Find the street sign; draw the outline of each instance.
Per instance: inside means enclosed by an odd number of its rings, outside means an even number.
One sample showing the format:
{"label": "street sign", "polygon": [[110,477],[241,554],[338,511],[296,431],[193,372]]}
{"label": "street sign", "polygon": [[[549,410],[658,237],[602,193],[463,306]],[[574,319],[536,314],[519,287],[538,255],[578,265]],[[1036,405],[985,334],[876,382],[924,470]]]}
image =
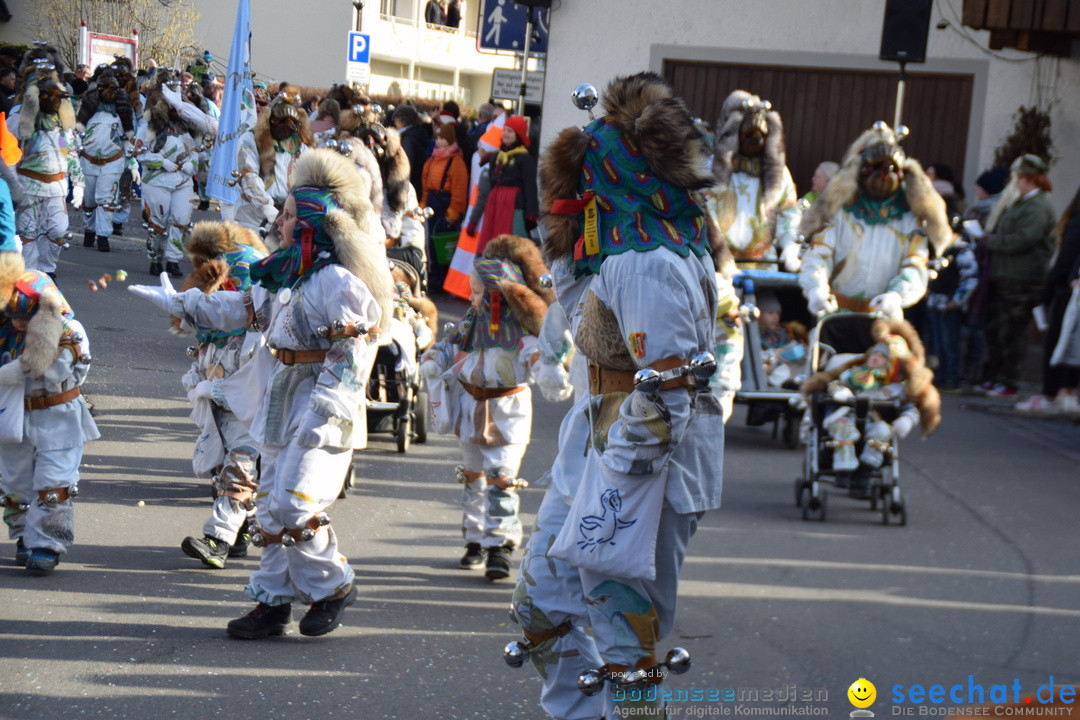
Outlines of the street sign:
{"label": "street sign", "polygon": [[366,34],[357,32],[349,32],[347,59],[346,80],[351,83],[366,85],[370,80],[370,36]]}
{"label": "street sign", "polygon": [[348,61],[354,63],[370,63],[370,36],[366,34],[357,32],[349,32]]}
{"label": "street sign", "polygon": [[[500,50],[522,52],[524,48],[524,39],[528,13],[528,8],[509,0],[482,0],[479,4],[479,13],[477,47],[480,52]],[[533,13],[535,37],[530,44],[530,54],[546,54],[550,13],[550,8],[536,8]]]}
{"label": "street sign", "polygon": [[[521,71],[507,68],[496,68],[493,72],[493,76],[491,97],[496,100],[504,100],[517,101],[520,95]],[[525,102],[533,104],[540,104],[543,98],[544,78],[544,73],[531,71],[527,75]]]}

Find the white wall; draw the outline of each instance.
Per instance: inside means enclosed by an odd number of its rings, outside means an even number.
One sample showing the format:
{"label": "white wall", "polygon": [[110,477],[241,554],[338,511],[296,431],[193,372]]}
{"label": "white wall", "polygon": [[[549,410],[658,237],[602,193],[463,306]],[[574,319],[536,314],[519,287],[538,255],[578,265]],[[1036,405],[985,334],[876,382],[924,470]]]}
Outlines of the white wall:
{"label": "white wall", "polygon": [[[896,70],[896,64],[878,60],[884,2],[877,0],[606,0],[563,0],[552,12],[542,141],[550,141],[563,126],[584,124],[588,117],[570,104],[569,95],[575,85],[589,81],[601,89],[614,76],[648,70],[661,72],[664,58],[713,61],[820,65],[858,69]],[[910,70],[974,73],[975,79],[967,165],[962,171],[968,197],[974,197],[974,178],[991,163],[994,147],[1012,130],[1012,115],[1020,105],[1032,105],[1035,67],[1031,54],[1009,51],[993,53],[1019,62],[1000,60],[986,52],[988,33],[961,29],[976,40],[980,48],[963,39],[954,29],[936,30],[934,25],[942,14],[956,27],[960,20],[949,11],[960,12],[962,0],[939,0],[935,3],[925,66],[909,65]],[[1061,210],[1080,185],[1080,160],[1076,138],[1080,137],[1080,60],[1042,60],[1043,76],[1052,80],[1044,90],[1053,101],[1052,134],[1058,159],[1050,174],[1056,188],[1055,202]]]}

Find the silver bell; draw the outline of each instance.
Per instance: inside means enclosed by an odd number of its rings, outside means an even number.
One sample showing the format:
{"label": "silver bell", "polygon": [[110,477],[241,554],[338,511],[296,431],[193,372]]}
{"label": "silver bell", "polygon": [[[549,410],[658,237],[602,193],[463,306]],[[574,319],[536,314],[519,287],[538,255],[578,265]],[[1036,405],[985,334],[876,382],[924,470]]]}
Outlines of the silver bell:
{"label": "silver bell", "polygon": [[331,150],[338,150],[338,141],[332,138],[325,141],[324,148]]}
{"label": "silver bell", "polygon": [[69,497],[75,497],[79,495],[78,485],[73,485],[68,488],[68,493]]}
{"label": "silver bell", "polygon": [[56,490],[49,490],[44,496],[44,502],[50,505],[57,504],[60,500],[60,493]]}
{"label": "silver bell", "polygon": [[584,694],[588,696],[593,696],[601,692],[604,688],[605,680],[602,674],[597,669],[591,669],[579,675],[577,682],[579,690]]}
{"label": "silver bell", "polygon": [[455,481],[464,484],[467,480],[466,471],[464,465],[459,465],[454,468],[454,475]]}
{"label": "silver bell", "polygon": [[304,528],[301,532],[300,536],[300,540],[305,542],[310,541],[315,537],[315,531],[310,528]]}
{"label": "silver bell", "polygon": [[316,516],[316,522],[320,527],[324,527],[330,525],[330,520],[329,516],[324,513]]}
{"label": "silver bell", "polygon": [[641,668],[635,667],[631,667],[626,670],[618,681],[618,685],[625,686],[634,687],[642,685],[648,680],[648,672]]}
{"label": "silver bell", "polygon": [[231,173],[231,177],[236,178],[240,178],[241,174],[239,170],[233,170]]}
{"label": "silver bell", "polygon": [[703,384],[707,382],[715,372],[717,366],[714,355],[706,350],[693,355],[689,361],[689,368],[692,375],[699,384]]}
{"label": "silver bell", "polygon": [[316,328],[316,334],[320,337],[324,338],[328,337],[330,333],[330,327],[323,325]]}
{"label": "silver bell", "polygon": [[551,289],[554,285],[553,276],[549,273],[543,273],[539,278],[539,284],[542,289]]}
{"label": "silver bell", "polygon": [[340,142],[338,148],[338,152],[344,156],[349,157],[352,153],[352,147],[350,143],[346,142]]}
{"label": "silver bell", "polygon": [[339,319],[332,322],[331,328],[334,333],[337,334],[343,333],[346,329],[347,325],[343,320]]}
{"label": "silver bell", "polygon": [[443,327],[444,333],[448,335],[454,331],[456,327],[453,322],[446,322]]}
{"label": "silver bell", "polygon": [[377,116],[382,114],[383,110],[382,106],[378,103],[373,103],[370,107],[371,112]]}
{"label": "silver bell", "polygon": [[523,666],[529,657],[529,650],[527,645],[520,641],[513,641],[506,645],[503,652],[503,659],[510,667],[519,668]]}
{"label": "silver bell", "polygon": [[281,544],[285,547],[290,547],[294,546],[296,541],[294,537],[287,532],[282,535]]}
{"label": "silver bell", "polygon": [[772,105],[771,101],[767,100],[763,100],[760,106],[761,109],[765,111],[769,111],[772,109]]}
{"label": "silver bell", "polygon": [[688,671],[691,666],[691,657],[689,651],[680,647],[675,647],[668,652],[663,663],[672,674],[682,674]]}
{"label": "silver bell", "polygon": [[654,395],[659,392],[661,384],[661,376],[659,372],[653,368],[643,368],[635,373],[633,380],[634,388],[642,392],[647,395]]}
{"label": "silver bell", "polygon": [[883,121],[878,120],[872,125],[872,129],[876,131],[882,131],[888,129],[888,125]]}
{"label": "silver bell", "polygon": [[595,86],[589,83],[583,83],[576,86],[571,94],[571,99],[574,105],[579,109],[589,112],[590,118],[592,118],[592,109],[598,103],[599,99],[598,91]]}
{"label": "silver bell", "polygon": [[894,132],[897,140],[898,141],[902,140],[910,134],[910,131],[908,127],[904,125],[898,125]]}
{"label": "silver bell", "polygon": [[84,354],[79,356],[79,362],[83,364],[90,364],[92,361],[92,356],[88,354]]}
{"label": "silver bell", "polygon": [[190,359],[195,359],[198,355],[198,347],[194,345],[187,347],[185,351],[186,356]]}

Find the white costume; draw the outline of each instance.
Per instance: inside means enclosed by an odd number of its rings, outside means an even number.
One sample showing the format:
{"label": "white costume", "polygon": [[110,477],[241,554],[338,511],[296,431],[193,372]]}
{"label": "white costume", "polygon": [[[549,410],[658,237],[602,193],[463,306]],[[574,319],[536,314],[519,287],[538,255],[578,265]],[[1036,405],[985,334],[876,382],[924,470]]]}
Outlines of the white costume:
{"label": "white costume", "polygon": [[[184,256],[184,248],[190,228],[194,194],[192,183],[197,161],[196,141],[188,131],[173,132],[161,131],[141,158],[143,203],[150,226],[148,253],[151,263],[178,263]],[[139,140],[146,142],[145,126]]]}
{"label": "white costume", "polygon": [[119,181],[127,163],[124,153],[126,137],[119,115],[102,104],[99,109],[87,122],[82,134],[83,145],[80,155],[85,182],[84,195],[84,208],[86,215],[86,226],[98,235],[106,238],[111,235],[113,218],[107,207],[116,203],[119,197]]}

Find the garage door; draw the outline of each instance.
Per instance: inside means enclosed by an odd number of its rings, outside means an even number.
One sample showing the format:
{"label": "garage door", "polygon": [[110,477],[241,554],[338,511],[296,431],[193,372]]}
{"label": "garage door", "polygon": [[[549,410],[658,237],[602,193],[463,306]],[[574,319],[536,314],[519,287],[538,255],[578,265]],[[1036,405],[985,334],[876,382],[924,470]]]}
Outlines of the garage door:
{"label": "garage door", "polygon": [[[823,160],[840,161],[844,151],[860,132],[879,119],[892,123],[895,111],[897,74],[884,72],[664,60],[664,75],[695,114],[714,124],[724,99],[734,89],[743,89],[770,100],[784,121],[788,163],[800,194],[807,192],[815,166]],[[902,122],[912,130],[903,147],[925,165],[935,162],[948,163],[958,175],[963,171],[974,80],[973,75],[908,73]]]}

